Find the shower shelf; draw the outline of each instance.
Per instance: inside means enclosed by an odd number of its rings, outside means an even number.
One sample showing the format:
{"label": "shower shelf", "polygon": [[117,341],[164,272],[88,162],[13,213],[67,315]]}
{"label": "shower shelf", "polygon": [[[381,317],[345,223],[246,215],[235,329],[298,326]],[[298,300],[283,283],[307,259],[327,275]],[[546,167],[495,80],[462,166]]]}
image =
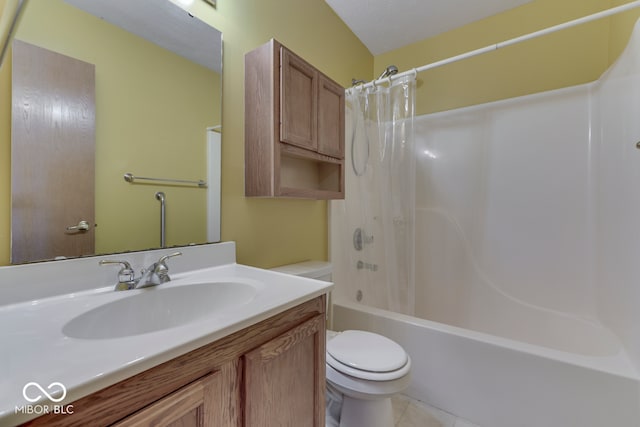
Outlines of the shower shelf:
{"label": "shower shelf", "polygon": [[274,39],[264,45],[248,53],[245,58],[245,195],[249,197],[285,197],[319,199],[344,199],[344,89]]}

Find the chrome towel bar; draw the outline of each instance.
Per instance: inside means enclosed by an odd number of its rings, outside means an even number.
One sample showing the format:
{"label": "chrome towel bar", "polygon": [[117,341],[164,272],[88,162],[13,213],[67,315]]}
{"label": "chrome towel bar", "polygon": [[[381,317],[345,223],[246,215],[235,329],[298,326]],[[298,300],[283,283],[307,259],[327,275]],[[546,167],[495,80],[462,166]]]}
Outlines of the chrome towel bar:
{"label": "chrome towel bar", "polygon": [[207,183],[203,180],[185,180],[179,179],[159,178],[145,177],[135,176],[130,173],[124,173],[124,180],[130,183],[134,183],[134,181],[142,180],[147,181],[152,181],[168,183],[173,184],[182,184],[195,185],[201,188],[207,188]]}

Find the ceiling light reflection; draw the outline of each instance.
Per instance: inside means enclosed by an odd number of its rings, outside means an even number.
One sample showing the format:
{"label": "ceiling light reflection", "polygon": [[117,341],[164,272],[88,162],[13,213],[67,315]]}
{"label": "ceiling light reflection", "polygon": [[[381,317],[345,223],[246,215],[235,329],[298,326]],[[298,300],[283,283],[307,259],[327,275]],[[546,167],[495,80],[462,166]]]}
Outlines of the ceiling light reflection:
{"label": "ceiling light reflection", "polygon": [[435,153],[427,149],[426,148],[423,152],[426,156],[433,159],[437,159],[438,157]]}

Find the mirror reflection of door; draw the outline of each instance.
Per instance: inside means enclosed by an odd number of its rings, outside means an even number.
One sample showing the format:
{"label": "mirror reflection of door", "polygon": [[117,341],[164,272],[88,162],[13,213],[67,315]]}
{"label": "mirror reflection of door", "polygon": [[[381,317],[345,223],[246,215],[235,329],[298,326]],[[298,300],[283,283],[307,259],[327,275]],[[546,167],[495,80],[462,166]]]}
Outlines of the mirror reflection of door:
{"label": "mirror reflection of door", "polygon": [[15,39],[13,44],[12,95],[12,173],[11,262],[16,263],[94,253],[95,123],[95,69],[93,65]]}

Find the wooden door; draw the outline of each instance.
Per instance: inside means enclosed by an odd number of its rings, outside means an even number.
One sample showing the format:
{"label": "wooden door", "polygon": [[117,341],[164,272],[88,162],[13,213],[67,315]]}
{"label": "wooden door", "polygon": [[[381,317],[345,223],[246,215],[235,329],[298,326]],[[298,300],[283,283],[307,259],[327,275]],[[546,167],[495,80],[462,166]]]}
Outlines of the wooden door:
{"label": "wooden door", "polygon": [[344,109],[345,101],[345,92],[344,88],[323,75],[319,75],[318,88],[318,152],[332,157],[344,159],[344,141],[345,125],[344,121],[345,113]]}
{"label": "wooden door", "polygon": [[245,355],[245,381],[244,385],[245,405],[245,426],[251,427],[293,426],[298,427],[325,427],[325,323],[324,313],[316,316]]}
{"label": "wooden door", "polygon": [[283,142],[311,150],[316,151],[317,147],[317,86],[318,72],[304,60],[285,48],[281,46],[281,55],[280,114],[280,138]]}
{"label": "wooden door", "polygon": [[216,404],[224,399],[222,393],[230,393],[222,383],[223,377],[219,371],[190,384],[115,424],[114,427],[217,427],[237,425],[235,421],[221,419],[221,413],[217,409]]}
{"label": "wooden door", "polygon": [[[12,264],[64,256],[94,254],[95,82],[95,66],[21,41],[15,40],[13,44],[12,95],[12,212]],[[89,225],[89,230],[66,230],[77,225],[83,220]]]}

